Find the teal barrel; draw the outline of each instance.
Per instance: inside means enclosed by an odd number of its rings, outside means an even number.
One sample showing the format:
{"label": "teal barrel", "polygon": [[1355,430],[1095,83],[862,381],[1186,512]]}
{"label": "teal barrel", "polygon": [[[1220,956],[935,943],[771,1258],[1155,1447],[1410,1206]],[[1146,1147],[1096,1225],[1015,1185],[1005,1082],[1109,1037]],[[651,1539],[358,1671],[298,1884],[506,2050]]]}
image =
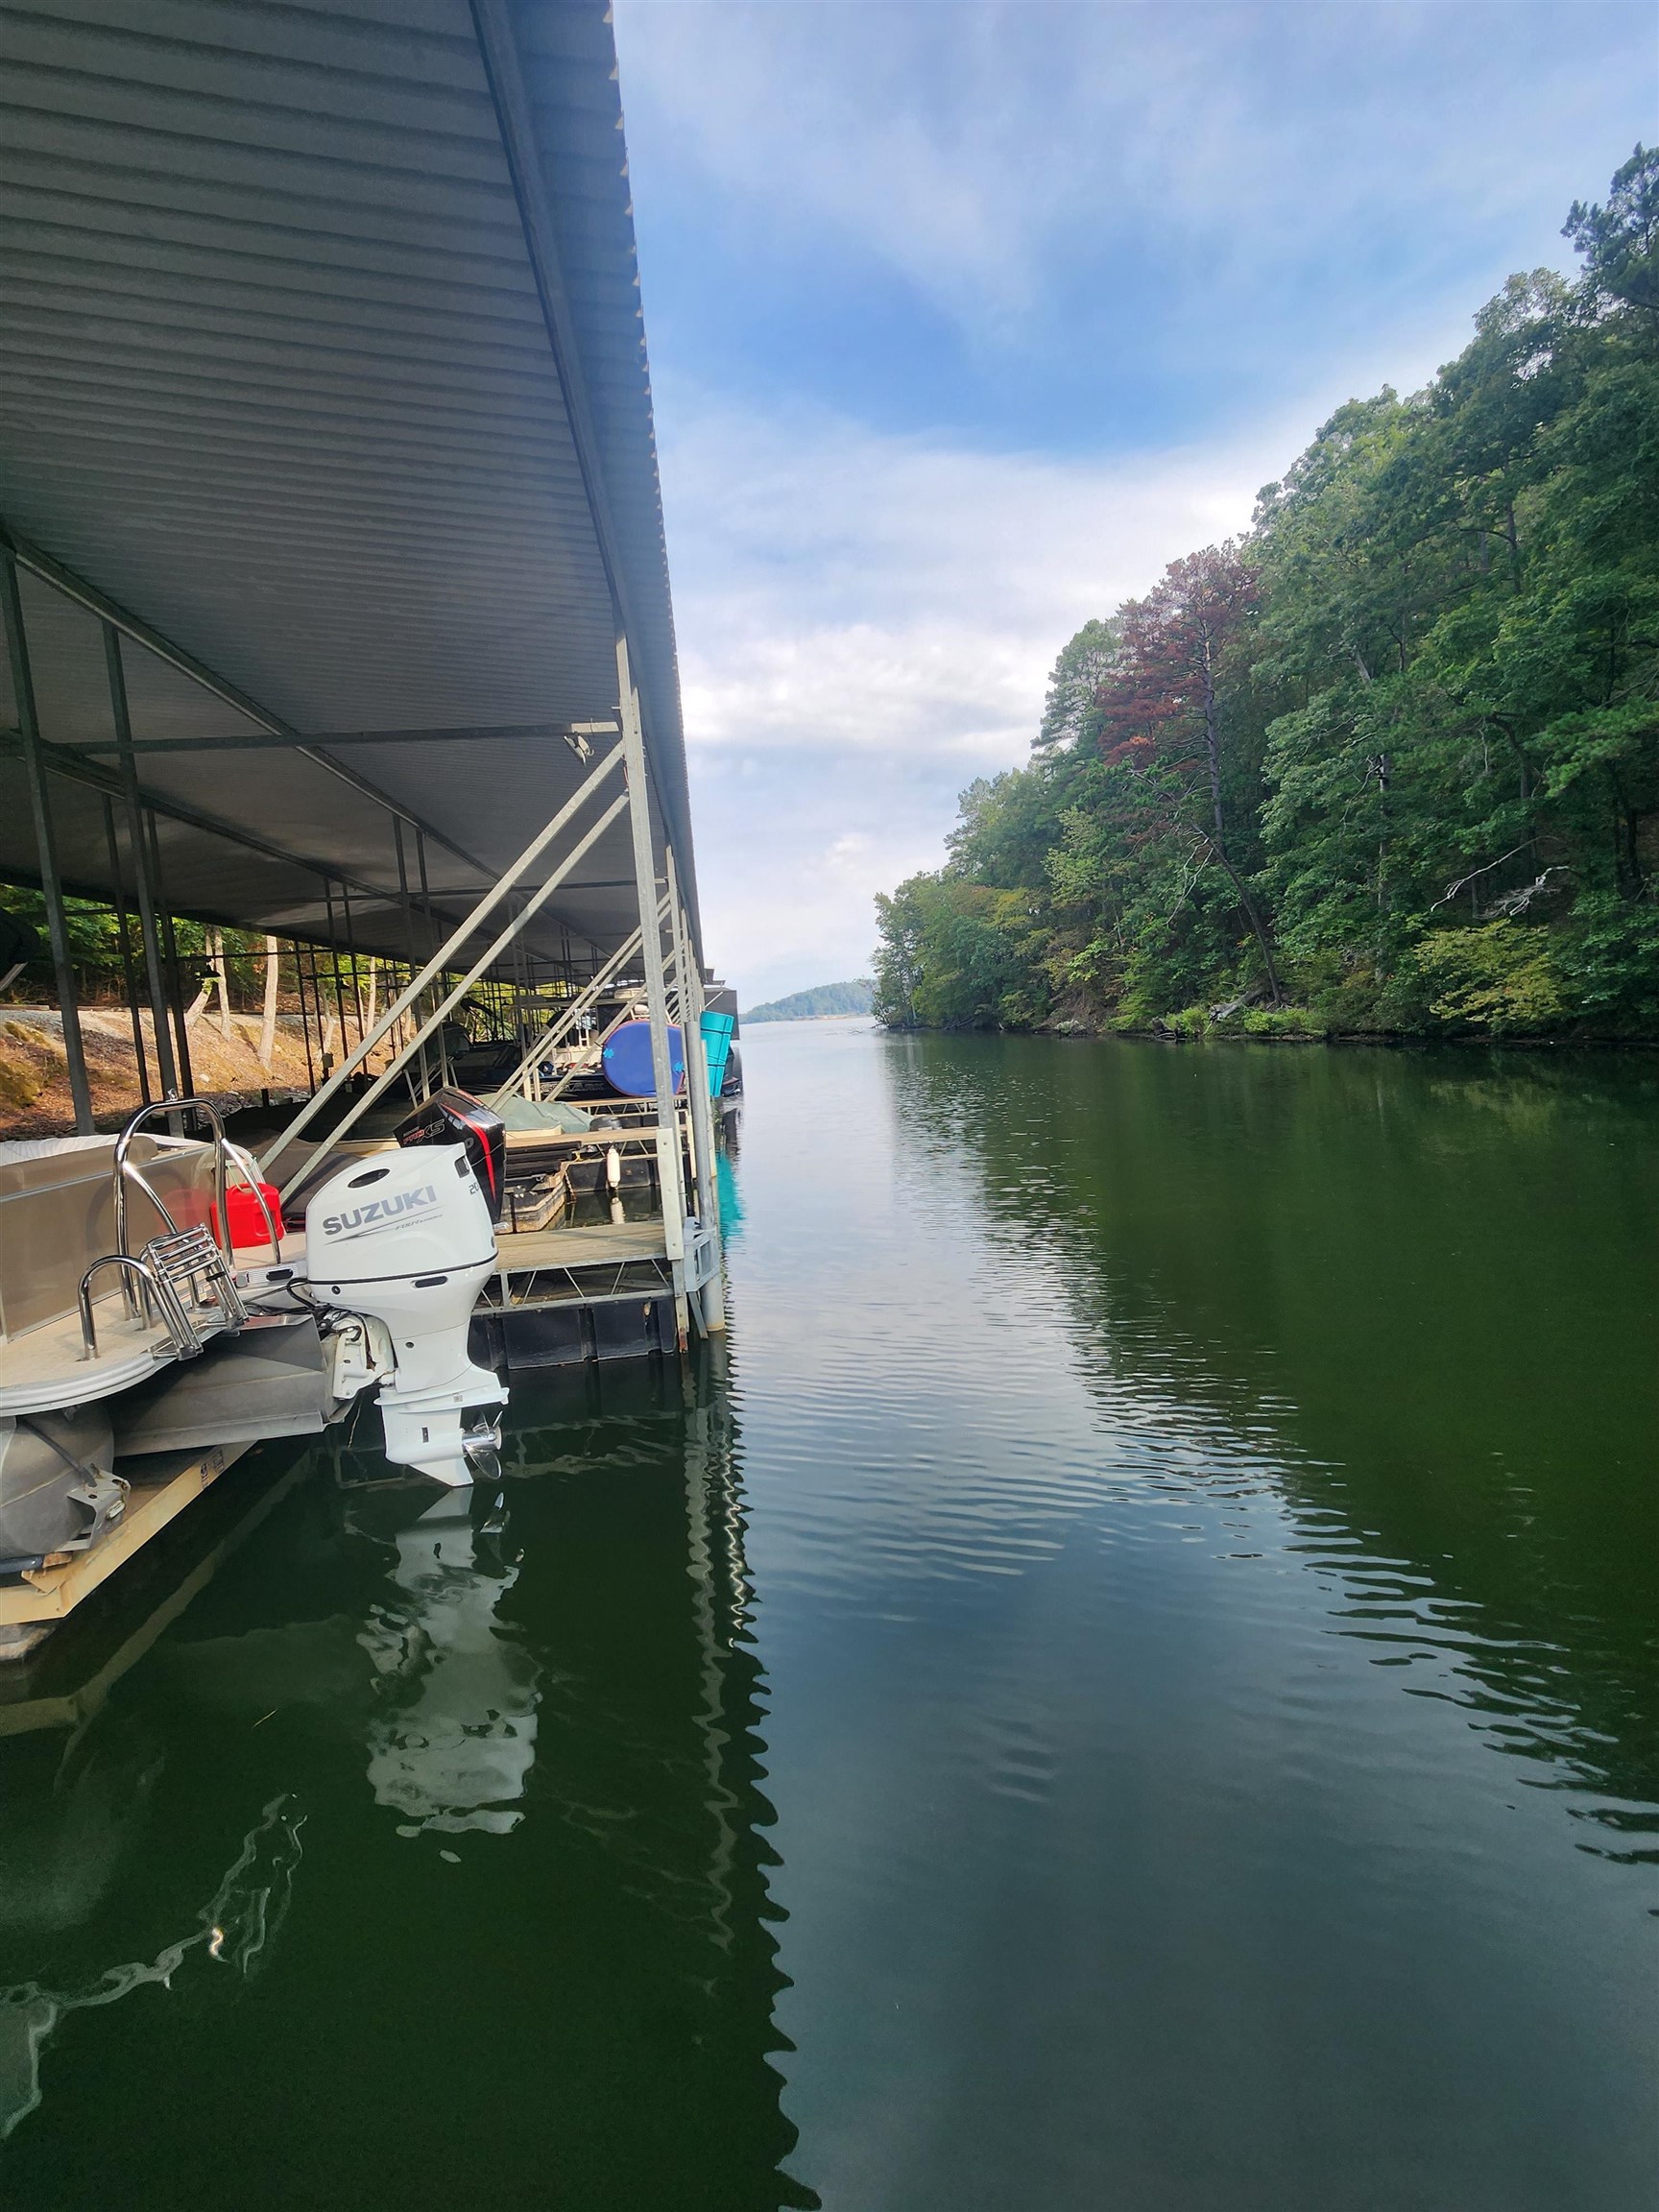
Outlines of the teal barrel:
{"label": "teal barrel", "polygon": [[735,1024],[733,1016],[705,1010],[701,1018],[701,1030],[708,1065],[710,1095],[717,1098],[720,1094],[723,1078]]}

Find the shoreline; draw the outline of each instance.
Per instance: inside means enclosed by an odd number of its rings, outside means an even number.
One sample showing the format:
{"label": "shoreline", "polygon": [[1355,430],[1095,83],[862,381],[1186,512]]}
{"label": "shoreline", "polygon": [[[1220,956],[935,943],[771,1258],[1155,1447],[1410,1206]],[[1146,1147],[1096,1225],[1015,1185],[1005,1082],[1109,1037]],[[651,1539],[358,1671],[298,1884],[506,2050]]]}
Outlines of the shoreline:
{"label": "shoreline", "polygon": [[902,1037],[1022,1037],[1064,1043],[1138,1042],[1184,1046],[1216,1045],[1354,1047],[1374,1047],[1394,1050],[1467,1049],[1546,1051],[1557,1053],[1620,1051],[1659,1053],[1659,1037],[1541,1034],[1498,1036],[1479,1032],[1376,1031],[1252,1031],[1240,1027],[1210,1025],[1198,1030],[1166,1025],[1094,1028],[1079,1023],[1034,1025],[1030,1027],[952,1027],[885,1023],[876,1023],[886,1034]]}

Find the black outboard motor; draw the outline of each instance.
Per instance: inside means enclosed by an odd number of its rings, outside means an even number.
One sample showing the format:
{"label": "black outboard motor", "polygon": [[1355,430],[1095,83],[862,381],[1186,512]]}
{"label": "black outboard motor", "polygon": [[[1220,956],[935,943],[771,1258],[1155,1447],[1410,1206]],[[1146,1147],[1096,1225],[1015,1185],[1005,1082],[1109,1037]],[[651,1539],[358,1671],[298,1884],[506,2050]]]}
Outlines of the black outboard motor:
{"label": "black outboard motor", "polygon": [[399,1146],[462,1143],[489,1208],[492,1224],[499,1222],[505,1191],[505,1123],[499,1115],[471,1094],[455,1088],[440,1089],[397,1125],[394,1133]]}

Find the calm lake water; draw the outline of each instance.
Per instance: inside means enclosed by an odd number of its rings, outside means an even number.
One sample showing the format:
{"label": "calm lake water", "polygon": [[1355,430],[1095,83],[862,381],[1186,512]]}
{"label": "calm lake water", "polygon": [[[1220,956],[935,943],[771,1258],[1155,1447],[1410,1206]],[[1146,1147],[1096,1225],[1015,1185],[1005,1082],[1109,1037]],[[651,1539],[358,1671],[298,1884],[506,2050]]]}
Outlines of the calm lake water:
{"label": "calm lake water", "polygon": [[241,1464],[104,1607],[0,1689],[0,2195],[20,2206],[443,2206],[940,2212],[1652,2212],[1659,2193],[1659,1062],[892,1037],[835,1022],[752,1031],[749,1117],[730,1184],[733,1310],[728,1375],[618,1366],[517,1387],[505,1481],[458,1518],[364,1455],[274,1445]]}

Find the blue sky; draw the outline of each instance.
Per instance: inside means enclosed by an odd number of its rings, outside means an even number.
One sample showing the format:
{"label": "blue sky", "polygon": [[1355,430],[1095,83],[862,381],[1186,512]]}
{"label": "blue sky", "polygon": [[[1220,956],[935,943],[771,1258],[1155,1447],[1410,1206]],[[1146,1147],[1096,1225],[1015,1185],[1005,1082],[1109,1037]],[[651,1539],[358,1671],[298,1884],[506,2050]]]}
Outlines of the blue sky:
{"label": "blue sky", "polygon": [[1335,403],[1387,381],[1411,389],[1465,344],[1474,311],[1512,269],[1571,262],[1559,229],[1574,197],[1598,197],[1637,138],[1659,136],[1659,8],[1642,2],[1233,5],[1051,5],[1048,0],[616,0],[616,28],[675,589],[708,948],[749,1000],[864,971],[873,938],[872,893],[938,859],[961,784],[1024,757],[1052,657],[1081,621],[1149,585],[1167,559],[1244,525],[1256,488],[1282,470]]}

